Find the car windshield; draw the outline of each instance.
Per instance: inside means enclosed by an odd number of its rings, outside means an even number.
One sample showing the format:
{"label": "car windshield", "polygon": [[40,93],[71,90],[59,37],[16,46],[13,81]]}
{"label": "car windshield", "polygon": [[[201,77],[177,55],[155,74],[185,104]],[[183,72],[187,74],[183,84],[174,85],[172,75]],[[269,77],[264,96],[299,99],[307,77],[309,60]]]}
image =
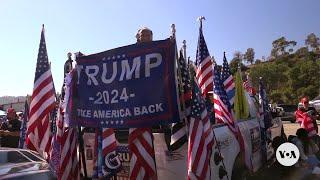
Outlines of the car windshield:
{"label": "car windshield", "polygon": [[22,153],[32,160],[35,161],[43,161],[43,160],[31,153],[27,151],[19,151]]}
{"label": "car windshield", "polygon": [[293,112],[297,110],[297,106],[295,105],[279,105],[279,107],[282,107],[285,112]]}
{"label": "car windshield", "polygon": [[320,96],[317,96],[317,97],[312,100],[312,101],[319,100],[320,100]]}
{"label": "car windshield", "polygon": [[28,159],[20,153],[17,151],[0,151],[0,164],[14,163],[29,162],[31,161]]}

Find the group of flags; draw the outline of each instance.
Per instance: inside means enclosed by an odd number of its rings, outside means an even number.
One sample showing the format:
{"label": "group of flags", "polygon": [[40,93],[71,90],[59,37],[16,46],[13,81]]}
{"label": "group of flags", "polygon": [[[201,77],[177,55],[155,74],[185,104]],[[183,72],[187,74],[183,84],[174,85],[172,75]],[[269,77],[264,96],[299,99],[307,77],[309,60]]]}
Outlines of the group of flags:
{"label": "group of flags", "polygon": [[[245,100],[244,90],[254,97],[256,92],[248,80],[243,82],[239,70],[234,80],[224,53],[222,68],[212,62],[203,34],[201,22],[199,35],[195,66],[187,62],[180,51],[178,62],[179,95],[182,109],[182,114],[179,122],[172,124],[171,129],[171,139],[169,150],[174,152],[188,142],[188,155],[187,159],[188,179],[210,179],[210,160],[212,148],[215,142],[215,138],[211,119],[214,118],[216,123],[225,123],[238,141],[241,150],[246,151],[241,133],[235,119],[248,118],[248,105]],[[59,179],[80,179],[80,164],[78,145],[78,137],[79,129],[75,127],[69,127],[65,121],[66,115],[66,104],[69,96],[61,97],[58,105],[47,52],[43,28],[41,34],[33,91],[30,103],[26,103],[24,118],[21,129],[20,148],[27,148],[38,152],[49,161]],[[130,179],[157,179],[157,175],[152,130],[151,128],[129,128],[128,146],[130,150]],[[117,142],[113,128],[96,128],[96,134],[94,165],[94,178],[111,177],[110,172],[117,173],[117,168],[107,172],[103,158],[112,152],[116,157]],[[267,113],[268,109],[266,95],[262,82],[260,82],[260,117],[262,117],[264,131],[270,126],[270,118]],[[251,169],[250,159],[244,151],[247,168]],[[212,106],[208,105],[208,95],[212,95],[212,99],[209,98],[209,102]],[[56,123],[53,130],[50,122]],[[69,88],[67,82],[65,88]]]}

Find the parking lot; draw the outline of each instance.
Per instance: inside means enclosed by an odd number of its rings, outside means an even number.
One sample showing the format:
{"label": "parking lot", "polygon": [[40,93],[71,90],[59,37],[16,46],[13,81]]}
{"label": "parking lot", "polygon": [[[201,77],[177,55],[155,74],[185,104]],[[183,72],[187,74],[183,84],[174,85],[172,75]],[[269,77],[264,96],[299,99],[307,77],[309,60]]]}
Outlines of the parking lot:
{"label": "parking lot", "polygon": [[[288,121],[282,121],[283,123],[285,133],[287,136],[291,135],[295,135],[297,129],[300,127],[298,123],[292,123]],[[318,126],[320,125],[320,121],[317,121]],[[320,135],[319,132],[318,134]]]}

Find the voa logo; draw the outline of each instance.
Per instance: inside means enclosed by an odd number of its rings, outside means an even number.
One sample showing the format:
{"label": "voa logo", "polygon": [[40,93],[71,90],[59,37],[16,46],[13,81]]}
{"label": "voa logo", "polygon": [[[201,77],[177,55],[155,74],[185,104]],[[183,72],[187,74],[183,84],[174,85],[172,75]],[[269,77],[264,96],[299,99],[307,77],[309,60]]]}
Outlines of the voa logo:
{"label": "voa logo", "polygon": [[276,152],[276,158],[279,163],[284,166],[291,166],[295,164],[299,159],[300,155],[299,150],[296,145],[295,145],[291,143],[282,143],[278,148]]}

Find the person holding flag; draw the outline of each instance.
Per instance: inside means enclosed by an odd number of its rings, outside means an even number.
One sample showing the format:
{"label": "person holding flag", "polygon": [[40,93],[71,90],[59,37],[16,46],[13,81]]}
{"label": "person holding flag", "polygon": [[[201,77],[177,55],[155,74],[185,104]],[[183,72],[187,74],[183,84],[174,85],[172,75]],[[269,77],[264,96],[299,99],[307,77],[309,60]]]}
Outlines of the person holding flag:
{"label": "person holding flag", "polygon": [[[151,128],[129,128],[129,134],[128,145],[131,152],[130,161],[130,171],[129,175],[130,180],[133,179],[157,179],[157,174],[155,160],[155,154],[153,144],[153,137]],[[152,42],[152,31],[145,27],[138,31],[137,37],[137,43]]]}

